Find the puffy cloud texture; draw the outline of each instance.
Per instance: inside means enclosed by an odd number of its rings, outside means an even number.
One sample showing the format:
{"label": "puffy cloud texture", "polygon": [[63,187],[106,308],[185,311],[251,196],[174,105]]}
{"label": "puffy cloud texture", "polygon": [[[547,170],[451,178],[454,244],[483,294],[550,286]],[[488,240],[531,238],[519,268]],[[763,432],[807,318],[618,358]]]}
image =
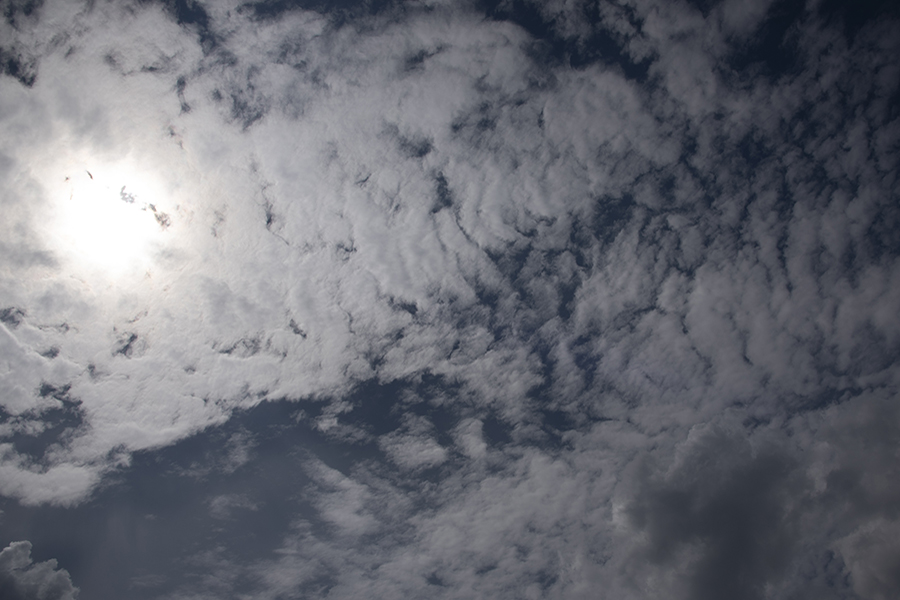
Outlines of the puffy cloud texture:
{"label": "puffy cloud texture", "polygon": [[72,584],[68,572],[64,569],[58,569],[56,560],[33,563],[31,556],[31,543],[26,541],[12,542],[0,552],[0,591],[4,597],[13,600],[74,600],[79,592]]}
{"label": "puffy cloud texture", "polygon": [[[23,515],[125,502],[128,531],[191,529],[199,548],[189,559],[167,566],[149,559],[152,534],[104,538],[111,548],[136,548],[134,576],[120,583],[139,598],[259,597],[634,598],[889,598],[897,583],[897,463],[900,272],[898,20],[890,8],[846,10],[829,2],[344,2],[6,2],[0,32],[0,208],[0,491]],[[120,497],[156,478],[174,483],[151,502]],[[169,506],[172,496],[206,514],[192,521]],[[240,528],[242,518],[264,532],[255,537]],[[55,572],[44,562],[21,574]]]}

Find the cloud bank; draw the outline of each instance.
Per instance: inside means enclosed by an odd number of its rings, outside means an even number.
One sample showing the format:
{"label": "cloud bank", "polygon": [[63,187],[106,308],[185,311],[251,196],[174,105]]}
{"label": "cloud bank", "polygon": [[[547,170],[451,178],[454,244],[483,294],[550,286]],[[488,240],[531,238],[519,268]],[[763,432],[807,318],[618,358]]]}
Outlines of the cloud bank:
{"label": "cloud bank", "polygon": [[[243,558],[235,540],[199,551],[168,583],[143,575],[132,592],[150,597],[541,597],[690,598],[890,598],[898,587],[897,360],[900,349],[900,213],[897,193],[900,80],[896,13],[843,11],[827,2],[452,3],[160,2],[5,4],[0,85],[2,209],[0,244],[0,493],[26,507],[83,507],[128,472],[143,473],[144,457],[180,448],[172,481],[206,481],[189,493],[223,532],[273,502],[284,525]],[[74,229],[57,215],[101,191],[151,233],[125,267],[111,268],[102,256],[124,254],[124,240],[92,259],[81,248],[97,217]],[[297,473],[282,502],[256,491]],[[283,404],[283,422],[258,425],[256,414]]]}

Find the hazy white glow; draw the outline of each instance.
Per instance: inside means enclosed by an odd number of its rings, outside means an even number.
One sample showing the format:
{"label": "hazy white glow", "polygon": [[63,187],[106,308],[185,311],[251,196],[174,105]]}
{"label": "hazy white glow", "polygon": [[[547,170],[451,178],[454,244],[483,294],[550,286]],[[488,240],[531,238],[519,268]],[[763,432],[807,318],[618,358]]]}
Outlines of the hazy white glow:
{"label": "hazy white glow", "polygon": [[60,173],[61,185],[53,192],[54,200],[53,222],[50,226],[52,242],[65,257],[87,268],[104,270],[114,275],[147,267],[153,247],[165,239],[169,216],[163,210],[159,191],[150,179],[136,170],[123,165],[108,166],[87,165],[69,169],[69,173]]}

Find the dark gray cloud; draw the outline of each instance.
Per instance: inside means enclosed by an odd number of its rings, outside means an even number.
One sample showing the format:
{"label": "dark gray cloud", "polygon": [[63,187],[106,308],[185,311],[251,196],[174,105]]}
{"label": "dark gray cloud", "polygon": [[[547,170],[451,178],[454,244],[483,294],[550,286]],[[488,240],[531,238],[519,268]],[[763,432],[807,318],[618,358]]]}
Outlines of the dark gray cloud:
{"label": "dark gray cloud", "polygon": [[753,449],[743,435],[722,431],[694,430],[670,467],[661,476],[646,472],[648,468],[640,465],[639,486],[626,510],[631,526],[646,535],[646,547],[634,557],[637,563],[648,563],[663,571],[670,570],[678,574],[673,593],[680,597],[701,598],[764,598],[768,587],[783,580],[796,548],[798,513],[804,509],[802,500],[807,483],[788,457],[771,454],[753,455]]}
{"label": "dark gray cloud", "polygon": [[890,598],[897,586],[897,359],[900,354],[900,230],[897,192],[900,80],[896,10],[873,2],[853,11],[830,2],[345,2],[174,2],[4,4],[0,121],[3,184],[0,259],[0,481],[6,540],[27,539],[62,562],[87,595],[140,598],[436,597],[617,598]]}

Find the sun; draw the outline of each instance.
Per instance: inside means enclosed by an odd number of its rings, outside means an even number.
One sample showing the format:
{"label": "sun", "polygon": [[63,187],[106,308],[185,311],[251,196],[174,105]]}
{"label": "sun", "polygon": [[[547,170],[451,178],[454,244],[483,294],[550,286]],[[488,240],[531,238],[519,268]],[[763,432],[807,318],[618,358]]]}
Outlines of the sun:
{"label": "sun", "polygon": [[173,218],[162,209],[167,203],[156,182],[138,169],[123,161],[119,163],[73,165],[58,174],[58,182],[52,193],[53,209],[49,227],[51,242],[59,252],[77,266],[91,270],[98,270],[114,275],[145,270],[155,250],[165,242]]}

